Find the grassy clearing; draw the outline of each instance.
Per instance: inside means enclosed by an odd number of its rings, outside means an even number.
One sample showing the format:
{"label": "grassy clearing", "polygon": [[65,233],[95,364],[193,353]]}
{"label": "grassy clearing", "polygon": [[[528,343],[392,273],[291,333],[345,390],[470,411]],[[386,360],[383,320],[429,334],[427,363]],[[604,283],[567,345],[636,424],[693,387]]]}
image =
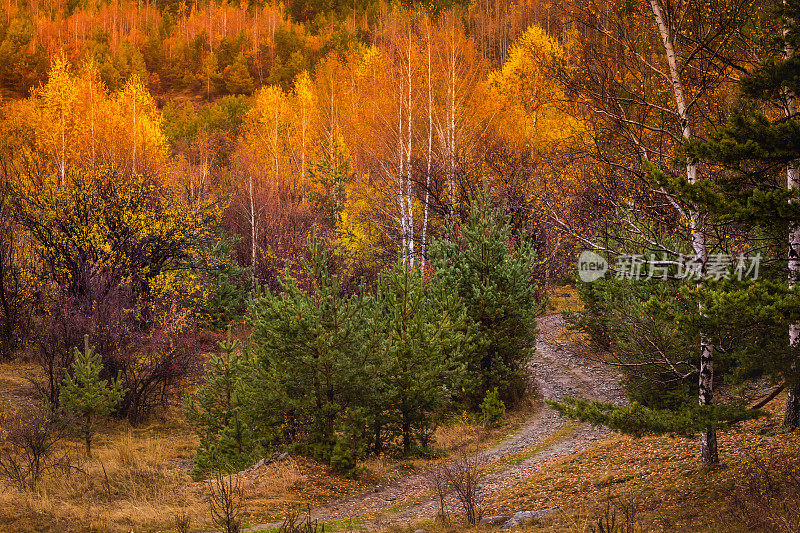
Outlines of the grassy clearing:
{"label": "grassy clearing", "polygon": [[[109,425],[97,438],[92,458],[86,458],[78,441],[65,443],[64,450],[69,452],[73,469],[69,472],[57,473],[45,478],[35,492],[18,490],[12,487],[0,494],[0,531],[116,532],[121,531],[173,531],[177,517],[184,513],[190,516],[193,528],[209,528],[208,483],[193,482],[188,473],[197,441],[189,427],[179,418],[160,420],[139,428],[133,428],[121,422]],[[366,488],[366,482],[343,479],[322,465],[302,458],[290,458],[241,476],[246,498],[244,522],[252,524],[283,519],[288,509],[316,505]]]}
{"label": "grassy clearing", "polygon": [[800,468],[800,441],[795,434],[776,433],[783,405],[781,398],[773,401],[767,408],[775,414],[772,418],[749,422],[721,433],[719,441],[722,464],[712,469],[703,468],[699,460],[699,445],[695,439],[663,437],[647,437],[638,440],[622,436],[614,436],[582,452],[560,459],[516,485],[498,494],[483,506],[485,514],[496,514],[500,512],[557,507],[563,512],[526,529],[532,531],[597,531],[599,518],[614,516],[619,526],[628,512],[637,531],[742,531],[758,529],[753,523],[744,523],[741,501],[732,500],[733,488],[743,483],[748,466],[759,459],[766,464],[774,464],[776,457],[788,457],[797,472]]}
{"label": "grassy clearing", "polygon": [[195,440],[190,434],[175,427],[173,422],[162,422],[136,430],[119,423],[108,427],[97,439],[93,458],[85,458],[78,442],[65,443],[63,451],[70,453],[72,470],[45,477],[34,493],[10,488],[0,495],[0,528],[6,531],[118,531],[149,524],[141,530],[148,531],[168,527],[182,509],[189,509],[197,503],[195,495],[184,488],[189,476],[180,468],[180,461],[187,461]]}
{"label": "grassy clearing", "polygon": [[[178,407],[171,412],[135,429],[123,421],[111,421],[104,426],[93,441],[93,458],[85,458],[80,440],[76,439],[64,443],[60,451],[69,453],[72,471],[50,475],[42,481],[35,493],[10,487],[0,494],[0,532],[38,531],[81,532],[175,531],[176,519],[183,514],[189,515],[194,530],[209,529],[208,485],[204,482],[193,482],[189,475],[197,439]],[[440,426],[434,435],[435,457],[401,459],[393,457],[368,458],[363,464],[363,471],[357,480],[344,479],[325,466],[305,458],[295,457],[265,466],[241,476],[245,491],[245,524],[282,521],[290,509],[304,509],[366,490],[374,484],[388,482],[413,472],[421,471],[446,458],[466,451],[490,447],[519,426],[532,415],[536,407],[536,399],[529,399],[508,412],[499,428],[486,428],[470,415],[453,415]],[[34,398],[28,377],[35,375],[36,367],[26,363],[0,364],[0,411],[10,412]],[[346,530],[357,525],[343,523],[336,527]]]}

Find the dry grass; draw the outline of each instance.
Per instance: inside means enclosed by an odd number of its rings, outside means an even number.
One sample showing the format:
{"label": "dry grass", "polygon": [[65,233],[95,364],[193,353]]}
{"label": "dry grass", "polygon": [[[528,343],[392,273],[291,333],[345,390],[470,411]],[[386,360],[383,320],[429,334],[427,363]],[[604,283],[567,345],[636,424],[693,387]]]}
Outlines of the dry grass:
{"label": "dry grass", "polygon": [[467,452],[472,453],[490,448],[519,427],[533,415],[538,405],[538,398],[527,395],[519,404],[507,410],[501,425],[497,427],[488,427],[478,420],[474,415],[464,412],[447,420],[437,428],[434,434],[432,447],[435,453],[432,457],[397,458],[384,456],[367,458],[361,465],[363,467],[362,482],[377,484],[392,481],[410,473],[424,471],[440,463],[443,457],[457,457]]}
{"label": "dry grass", "polygon": [[135,525],[146,524],[155,528],[170,527],[180,510],[198,504],[197,498],[182,489],[189,480],[188,474],[179,467],[179,461],[188,459],[195,444],[193,436],[187,432],[161,433],[158,425],[136,430],[119,423],[106,428],[97,440],[92,458],[84,457],[79,442],[70,442],[64,445],[70,453],[73,469],[51,475],[43,480],[35,493],[6,490],[0,498],[0,523],[9,531],[128,531]]}
{"label": "dry grass", "polygon": [[0,363],[0,407],[5,407],[6,410],[11,410],[13,406],[18,406],[23,402],[32,402],[35,396],[33,388],[31,387],[30,378],[37,375],[38,367],[31,363],[13,362],[15,363]]}
{"label": "dry grass", "polygon": [[517,405],[507,411],[500,426],[492,428],[486,426],[465,412],[437,428],[434,435],[435,447],[443,454],[452,456],[457,455],[466,450],[482,449],[493,444],[521,425],[534,414],[537,404],[537,398],[528,396]]}
{"label": "dry grass", "polygon": [[547,313],[559,313],[569,311],[578,311],[582,309],[583,305],[576,289],[573,285],[553,286],[548,291],[549,300],[547,308]]}
{"label": "dry grass", "polygon": [[765,419],[748,422],[720,434],[721,465],[712,469],[704,468],[699,462],[699,444],[693,439],[662,437],[648,437],[637,440],[622,436],[615,436],[599,443],[586,451],[565,457],[549,465],[520,483],[495,496],[486,506],[489,514],[507,510],[536,509],[558,507],[564,512],[527,528],[532,531],[597,531],[597,520],[610,510],[616,510],[618,521],[626,508],[633,511],[637,528],[646,531],[749,531],[739,516],[738,507],[729,497],[733,487],[739,485],[754,457],[767,461],[775,455],[794,458],[795,465],[800,464],[800,441],[795,434],[771,433],[778,425],[784,400],[779,398],[769,404],[768,409],[775,413],[774,420]]}
{"label": "dry grass", "polygon": [[[10,488],[0,494],[0,532],[38,531],[81,532],[175,531],[178,518],[182,515],[190,516],[192,528],[211,528],[208,499],[210,488],[206,481],[193,482],[188,474],[197,440],[185,422],[176,416],[135,429],[121,422],[109,425],[98,435],[91,458],[85,458],[79,441],[64,444],[72,456],[72,472],[53,475],[43,480],[35,493],[18,491]],[[281,520],[289,510],[312,506],[366,489],[365,481],[344,480],[329,469],[310,460],[290,458],[240,475],[245,495],[245,524]]]}

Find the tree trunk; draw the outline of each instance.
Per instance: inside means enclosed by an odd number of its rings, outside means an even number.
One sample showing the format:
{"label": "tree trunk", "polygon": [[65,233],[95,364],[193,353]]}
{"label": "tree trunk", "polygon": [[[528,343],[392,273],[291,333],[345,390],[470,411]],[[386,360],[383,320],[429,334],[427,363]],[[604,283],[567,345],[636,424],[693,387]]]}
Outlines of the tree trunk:
{"label": "tree trunk", "polygon": [[800,384],[795,384],[789,388],[787,396],[786,406],[783,424],[784,428],[792,431],[798,428],[800,424]]}
{"label": "tree trunk", "polygon": [[132,134],[133,138],[132,157],[132,168],[134,175],[137,171],[137,161],[136,130],[137,126],[136,105],[136,99],[138,95],[134,93],[133,98],[133,127]]}
{"label": "tree trunk", "polygon": [[408,456],[411,451],[411,431],[410,414],[408,409],[404,408],[402,410],[402,437],[403,455]]}
{"label": "tree trunk", "polygon": [[254,201],[254,195],[253,178],[252,173],[248,170],[249,178],[249,207],[250,209],[249,216],[251,239],[251,290],[255,290],[256,286],[256,252],[257,248],[256,235],[257,232],[256,227],[257,222],[256,217]]}
{"label": "tree trunk", "polygon": [[[673,40],[672,32],[659,0],[649,0],[662,39],[669,69],[669,74],[681,126],[683,140],[691,140],[691,125],[682,82]],[[699,406],[711,405],[713,393],[713,347],[706,334],[700,333]],[[705,272],[707,253],[700,213],[692,209],[689,216],[692,238],[692,245],[696,261],[696,273],[701,279]],[[718,463],[718,456],[715,429],[707,428],[700,436],[702,458],[705,464]],[[697,180],[697,167],[691,159],[686,159],[686,173],[689,183],[694,184]],[[702,314],[702,308],[698,311]]]}
{"label": "tree trunk", "polygon": [[86,456],[91,458],[91,418],[88,413],[85,417],[85,438]]}
{"label": "tree trunk", "polygon": [[426,182],[422,234],[420,270],[424,271],[424,263],[427,257],[427,233],[429,210],[429,200],[431,173],[432,159],[433,126],[432,95],[431,62],[431,43],[430,26],[428,22],[427,31],[427,78],[428,100],[428,137],[427,160]]}
{"label": "tree trunk", "polygon": [[13,343],[14,319],[8,300],[7,293],[7,288],[5,283],[6,273],[6,265],[12,269],[13,243],[13,228],[9,227],[2,228],[6,233],[7,242],[0,243],[0,303],[2,306],[2,323],[0,323],[0,360],[11,360],[11,347]]}
{"label": "tree trunk", "polygon": [[379,455],[383,452],[383,447],[381,431],[381,424],[377,421],[374,426],[374,441],[373,450],[375,455]]}
{"label": "tree trunk", "polygon": [[411,30],[409,26],[407,58],[407,82],[408,86],[407,97],[407,119],[406,166],[406,184],[405,199],[407,206],[407,241],[409,261],[409,268],[414,269],[414,226],[413,203],[413,192],[411,155],[412,149],[412,108],[413,104],[412,97],[412,41]]}
{"label": "tree trunk", "polygon": [[708,428],[703,432],[701,434],[701,450],[703,463],[707,465],[715,464],[719,462],[717,446],[716,431],[712,428]]}
{"label": "tree trunk", "polygon": [[[800,279],[800,224],[792,224],[789,229],[788,241],[788,267],[789,287],[793,288]],[[800,385],[790,386],[788,391],[783,425],[785,429],[792,430],[798,428],[798,418],[800,418]],[[797,191],[800,187],[800,175],[796,160],[787,165],[787,188],[791,191]],[[800,347],[800,323],[790,324],[789,333],[789,346],[795,348]],[[796,116],[796,97],[792,90],[787,89],[786,115],[790,120]],[[787,60],[794,56],[794,48],[786,42],[785,51],[785,56]],[[798,372],[796,361],[791,364],[789,380],[793,380]],[[784,38],[788,32],[787,28],[784,28]]]}

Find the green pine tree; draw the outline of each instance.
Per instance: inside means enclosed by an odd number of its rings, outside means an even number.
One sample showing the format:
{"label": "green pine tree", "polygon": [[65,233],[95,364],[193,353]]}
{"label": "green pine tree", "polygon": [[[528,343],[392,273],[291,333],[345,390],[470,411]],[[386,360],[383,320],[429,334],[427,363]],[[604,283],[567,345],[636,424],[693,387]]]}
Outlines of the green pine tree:
{"label": "green pine tree", "polygon": [[403,454],[408,455],[416,445],[423,451],[427,448],[436,425],[435,416],[440,412],[449,394],[466,379],[466,355],[470,349],[470,339],[467,329],[466,311],[462,303],[441,284],[434,282],[425,284],[420,273],[403,265],[398,265],[381,277],[375,308],[384,329],[382,333],[380,379],[385,393],[379,406],[385,414],[389,432],[399,437]]}
{"label": "green pine tree", "polygon": [[537,296],[537,288],[533,275],[535,252],[524,234],[513,239],[509,218],[502,210],[493,208],[486,197],[476,198],[469,210],[466,227],[451,228],[452,240],[436,240],[431,243],[429,257],[437,278],[464,302],[470,322],[476,333],[475,351],[469,363],[469,373],[481,377],[477,387],[466,392],[473,407],[477,408],[487,392],[497,387],[502,398],[511,404],[520,398],[526,386],[524,369],[534,348],[537,331],[536,317],[544,310],[544,304]]}
{"label": "green pine tree", "polygon": [[254,81],[249,71],[246,58],[242,52],[236,58],[232,64],[225,68],[225,84],[227,91],[231,94],[248,94],[252,93],[255,87]]}
{"label": "green pine tree", "polygon": [[227,340],[218,343],[218,353],[211,357],[205,368],[206,380],[193,397],[188,398],[186,409],[187,416],[198,435],[200,442],[194,461],[193,476],[197,478],[210,471],[235,471],[249,464],[254,457],[257,448],[243,406],[243,394],[244,382],[249,375],[251,368],[246,357],[239,350],[239,340],[232,340],[229,326]]}
{"label": "green pine tree", "polygon": [[[634,437],[665,433],[693,436],[699,432],[715,431],[763,414],[734,401],[716,405],[698,406],[698,363],[686,354],[695,354],[700,332],[713,332],[712,338],[715,345],[724,349],[715,355],[715,374],[732,383],[744,370],[732,352],[752,331],[724,321],[727,317],[717,312],[716,304],[708,298],[715,283],[708,281],[700,289],[691,281],[654,278],[649,280],[603,279],[582,285],[579,289],[584,305],[582,311],[565,314],[574,329],[588,333],[592,339],[599,339],[613,364],[618,364],[622,377],[621,383],[631,404],[623,406],[566,397],[560,402],[546,402],[566,416],[595,424],[601,424]],[[668,274],[677,278],[676,268],[672,267]],[[695,313],[701,303],[704,311],[702,315]],[[648,274],[645,266],[643,278]]]}
{"label": "green pine tree", "polygon": [[[691,143],[687,148],[690,154],[721,170],[722,177],[702,186],[695,186],[658,176],[662,183],[680,195],[706,209],[718,224],[734,224],[747,230],[754,247],[762,251],[762,266],[759,279],[731,280],[709,286],[703,295],[714,327],[737,328],[744,333],[734,351],[744,370],[750,374],[764,373],[786,384],[788,395],[784,423],[786,429],[796,429],[800,421],[800,303],[800,181],[797,174],[800,145],[800,117],[796,109],[796,96],[800,90],[800,61],[795,52],[800,45],[800,2],[792,0],[783,4],[780,14],[784,22],[783,32],[776,36],[772,54],[741,80],[739,101],[726,127],[717,130],[708,141]],[[783,110],[780,114],[768,111],[776,108]]]}
{"label": "green pine tree", "polygon": [[488,392],[480,406],[483,422],[490,427],[498,427],[500,424],[505,413],[505,406],[501,399],[500,400],[498,389],[495,388]]}
{"label": "green pine tree", "polygon": [[[345,293],[339,277],[329,271],[328,262],[315,233],[309,239],[310,261],[304,262],[305,270],[312,284],[311,290],[305,292],[291,276],[283,280],[281,293],[267,292],[251,304],[249,321],[252,327],[251,341],[256,367],[249,391],[248,407],[265,443],[273,446],[290,445],[321,460],[329,462],[337,442],[346,439],[340,446],[351,450],[355,456],[361,455],[365,408],[372,403],[371,393],[379,362],[376,351],[379,327],[367,311],[369,297],[364,289],[353,295]],[[336,463],[351,465],[351,460]]]}
{"label": "green pine tree", "polygon": [[205,326],[214,331],[222,331],[232,323],[242,321],[251,287],[249,269],[241,267],[234,256],[234,247],[240,237],[230,237],[224,234],[220,238],[212,243],[202,263],[198,264],[197,268],[205,272],[208,277],[213,290],[201,308],[201,318]]}
{"label": "green pine tree", "polygon": [[326,142],[327,146],[322,147],[319,158],[309,163],[308,176],[312,186],[310,197],[324,216],[335,227],[341,220],[341,215],[346,198],[347,186],[353,181],[355,174],[352,168],[350,158],[346,151],[343,140],[340,136],[336,135],[333,139]]}
{"label": "green pine tree", "polygon": [[96,429],[97,418],[106,416],[111,413],[123,396],[125,391],[118,379],[110,381],[100,379],[100,375],[103,368],[101,357],[89,345],[89,338],[87,334],[84,338],[84,351],[74,348],[75,358],[70,371],[64,377],[60,392],[60,402],[65,411],[75,416],[85,440],[86,452],[87,456],[91,456],[91,441]]}

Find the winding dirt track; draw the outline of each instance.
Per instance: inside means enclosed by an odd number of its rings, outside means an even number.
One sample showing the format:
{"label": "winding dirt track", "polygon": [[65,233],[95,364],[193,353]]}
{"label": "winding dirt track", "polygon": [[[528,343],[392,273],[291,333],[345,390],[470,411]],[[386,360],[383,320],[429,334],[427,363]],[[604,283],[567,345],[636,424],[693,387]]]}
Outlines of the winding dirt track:
{"label": "winding dirt track", "polygon": [[[479,453],[475,456],[481,475],[478,486],[478,498],[484,499],[525,477],[556,458],[582,450],[608,434],[608,430],[587,425],[571,423],[542,403],[531,418],[515,432],[490,449]],[[624,397],[618,386],[618,375],[601,365],[577,356],[555,340],[564,324],[559,313],[538,318],[540,331],[534,356],[529,366],[531,379],[543,398],[558,400],[565,396],[574,396],[603,401],[622,402]],[[430,487],[429,472],[420,472],[384,485],[375,487],[370,491],[331,502],[311,511],[312,518],[321,522],[352,518],[368,529],[378,529],[393,524],[413,522],[418,519],[435,516],[439,505]],[[277,528],[279,523],[257,525],[242,531],[262,531]],[[450,496],[448,505],[454,505],[454,498]]]}

